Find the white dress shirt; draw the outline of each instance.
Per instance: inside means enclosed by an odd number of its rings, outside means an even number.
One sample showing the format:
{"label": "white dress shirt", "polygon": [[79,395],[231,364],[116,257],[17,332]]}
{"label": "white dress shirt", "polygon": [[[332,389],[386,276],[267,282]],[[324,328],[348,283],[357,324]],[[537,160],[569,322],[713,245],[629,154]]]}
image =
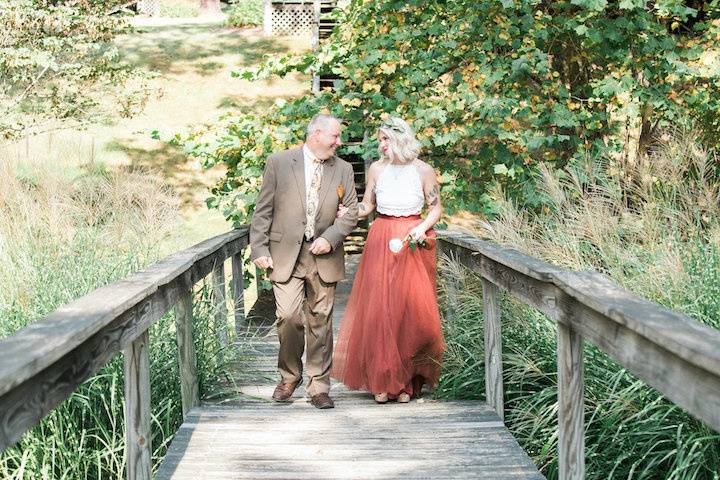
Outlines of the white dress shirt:
{"label": "white dress shirt", "polygon": [[304,144],[303,149],[304,164],[306,195],[306,205],[307,203],[307,198],[310,186],[315,169],[316,165],[314,161],[317,158],[306,144]]}

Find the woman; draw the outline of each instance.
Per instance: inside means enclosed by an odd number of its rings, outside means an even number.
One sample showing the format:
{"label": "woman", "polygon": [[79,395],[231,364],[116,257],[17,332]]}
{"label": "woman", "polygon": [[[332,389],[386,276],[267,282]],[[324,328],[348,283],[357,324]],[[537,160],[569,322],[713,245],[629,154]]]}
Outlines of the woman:
{"label": "woman", "polygon": [[[437,385],[444,346],[436,297],[436,245],[433,227],[442,214],[438,183],[433,167],[418,159],[420,145],[408,124],[403,119],[391,117],[380,126],[378,133],[380,160],[369,167],[365,196],[359,206],[359,214],[362,219],[376,209],[378,214],[371,226],[342,322],[333,360],[333,376],[351,389],[371,391],[377,403],[386,403],[390,398],[406,404],[413,397],[420,396],[422,385],[427,384],[433,388]],[[402,248],[395,254],[390,248],[391,239],[402,239]],[[424,206],[429,207],[424,220],[419,216]],[[396,240],[392,244],[396,251],[400,242]]]}

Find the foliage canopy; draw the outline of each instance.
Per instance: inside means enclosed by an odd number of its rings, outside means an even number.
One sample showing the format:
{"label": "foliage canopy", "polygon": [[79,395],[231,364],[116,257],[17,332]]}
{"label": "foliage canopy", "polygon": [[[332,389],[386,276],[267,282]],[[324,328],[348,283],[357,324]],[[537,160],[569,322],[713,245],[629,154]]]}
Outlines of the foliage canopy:
{"label": "foliage canopy", "polygon": [[[193,149],[210,166],[222,162],[229,168],[226,178],[216,186],[210,205],[222,208],[227,216],[239,223],[249,218],[264,162],[270,152],[302,141],[304,124],[317,111],[328,111],[347,120],[347,138],[362,139],[366,131],[372,136],[383,114],[396,113],[410,120],[424,146],[424,156],[442,172],[443,194],[447,206],[493,213],[494,204],[486,192],[489,182],[501,182],[524,205],[535,206],[542,202],[531,181],[540,162],[561,167],[577,159],[599,155],[620,158],[629,143],[625,137],[635,128],[642,146],[657,130],[691,116],[711,136],[718,126],[720,60],[717,49],[720,33],[718,2],[572,0],[548,2],[533,0],[456,0],[354,0],[339,16],[339,27],[317,53],[271,58],[257,71],[236,73],[248,79],[310,71],[336,74],[335,88],[279,105],[260,116],[228,117],[216,138],[194,137]],[[367,156],[376,155],[373,140],[350,148]]]}

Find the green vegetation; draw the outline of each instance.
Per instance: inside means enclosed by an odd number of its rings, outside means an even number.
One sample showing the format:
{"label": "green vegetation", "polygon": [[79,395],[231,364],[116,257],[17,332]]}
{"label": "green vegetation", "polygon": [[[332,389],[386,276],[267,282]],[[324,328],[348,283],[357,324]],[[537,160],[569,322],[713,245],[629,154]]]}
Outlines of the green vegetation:
{"label": "green vegetation", "polygon": [[[7,336],[66,303],[98,287],[125,277],[164,256],[229,229],[222,216],[203,207],[208,188],[219,175],[219,171],[202,171],[182,150],[151,139],[149,133],[154,128],[170,131],[201,124],[228,110],[247,110],[271,103],[274,97],[306,91],[308,83],[304,76],[271,83],[228,82],[230,70],[255,65],[264,52],[302,51],[289,41],[264,39],[257,35],[240,35],[216,22],[207,24],[144,26],[113,38],[121,59],[133,68],[154,70],[159,74],[148,81],[153,93],[146,103],[143,115],[85,129],[58,131],[23,138],[13,144],[0,145],[0,337]],[[0,455],[0,479],[47,479],[124,478],[123,374],[121,357],[117,357],[59,406],[41,424],[23,436],[17,446]],[[153,423],[153,463],[157,466],[181,420],[174,322],[169,314],[151,329],[151,388]],[[225,354],[216,343],[209,292],[204,287],[195,294],[195,334],[202,394],[208,394],[224,370]]]}
{"label": "green vegetation", "polygon": [[264,12],[263,0],[234,0],[227,12],[228,16],[227,23],[232,26],[238,27],[253,26],[260,26],[263,24]]}
{"label": "green vegetation", "polygon": [[[547,209],[533,214],[507,201],[500,202],[498,218],[478,225],[480,235],[572,270],[590,269],[604,273],[624,287],[714,327],[720,328],[720,185],[715,155],[696,144],[696,132],[679,132],[662,143],[643,161],[626,164],[622,170],[608,169],[606,163],[596,161],[558,171],[544,170],[539,189]],[[720,435],[681,410],[591,345],[585,345],[586,451],[587,479],[691,479],[718,480],[720,473]],[[506,420],[512,432],[549,479],[557,478],[557,437],[556,328],[553,321],[531,308],[505,298],[502,304]],[[444,324],[448,348],[438,395],[445,398],[484,398],[484,365],[482,289],[478,277],[454,263],[444,263],[444,301],[451,301],[458,312]],[[450,280],[462,285],[455,295],[447,287]]]}
{"label": "green vegetation", "polygon": [[[153,183],[142,173],[115,175],[103,164],[81,167],[20,161],[1,164],[4,187],[0,190],[2,213],[0,220],[0,319],[0,336],[6,336],[64,304],[96,288],[124,277],[157,259],[160,239],[175,225],[178,200],[159,183]],[[124,405],[122,356],[117,356],[95,376],[84,384],[34,428],[24,435],[17,445],[0,455],[0,477],[8,479],[35,478],[39,479],[124,478]],[[167,315],[150,329],[153,431],[153,459],[157,466],[182,418],[173,316]],[[223,369],[226,356],[217,343],[208,289],[204,288],[196,293],[195,328],[201,391],[206,392]]]}
{"label": "green vegetation", "polygon": [[198,16],[200,6],[200,2],[197,0],[160,0],[159,16],[166,18],[186,18]]}
{"label": "green vegetation", "polygon": [[[260,70],[237,72],[242,78],[253,79],[311,70],[338,75],[334,90],[280,104],[260,115],[231,118],[218,127],[217,136],[190,139],[208,166],[223,164],[228,168],[226,179],[216,187],[214,204],[237,224],[251,215],[259,177],[267,154],[301,141],[308,117],[323,109],[348,120],[347,138],[361,139],[367,130],[372,136],[383,115],[397,113],[411,122],[424,146],[424,156],[442,172],[443,196],[449,208],[496,213],[496,201],[487,193],[489,184],[499,183],[508,187],[507,193],[527,206],[539,207],[542,201],[533,184],[541,162],[557,167],[599,155],[614,159],[643,155],[652,138],[681,118],[690,117],[702,128],[702,135],[713,142],[717,125],[720,61],[716,55],[720,22],[717,2],[699,2],[695,9],[678,2],[579,0],[549,2],[498,0],[425,1],[355,0],[339,16],[339,27],[316,55],[273,57]],[[351,148],[368,156],[377,155],[372,141]]]}
{"label": "green vegetation", "polygon": [[88,1],[4,0],[0,2],[0,23],[3,27],[0,50],[0,140],[11,140],[50,129],[77,124],[84,125],[119,116],[130,117],[141,110],[148,96],[147,83],[149,73],[120,63],[118,50],[111,44],[114,37],[128,28],[122,16],[110,14],[117,11],[122,1]]}

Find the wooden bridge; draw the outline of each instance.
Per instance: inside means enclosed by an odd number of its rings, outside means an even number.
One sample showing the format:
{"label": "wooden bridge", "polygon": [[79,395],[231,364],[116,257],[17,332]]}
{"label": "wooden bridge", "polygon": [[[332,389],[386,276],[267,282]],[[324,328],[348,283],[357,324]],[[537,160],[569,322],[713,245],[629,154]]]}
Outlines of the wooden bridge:
{"label": "wooden bridge", "polygon": [[[502,346],[498,299],[499,288],[543,312],[557,322],[559,455],[560,479],[584,479],[583,340],[587,339],[692,415],[720,432],[720,332],[627,292],[597,273],[568,271],[463,233],[443,232],[440,236],[441,253],[455,258],[482,276],[484,297],[486,393],[488,402],[438,402],[429,398],[406,405],[375,405],[370,395],[346,391],[340,384],[332,387],[338,406],[332,411],[315,411],[297,392],[294,404],[280,405],[268,402],[273,384],[275,341],[270,321],[246,322],[242,299],[242,256],[248,240],[247,229],[239,229],[209,240],[167,258],[145,270],[86,295],[0,342],[0,452],[7,448],[116,354],[122,351],[125,367],[127,479],[151,479],[150,406],[148,327],[170,309],[175,308],[184,420],[158,473],[158,478],[444,478],[543,479],[503,424]],[[256,350],[252,361],[236,365],[242,400],[222,405],[199,400],[192,326],[192,288],[199,281],[211,274],[219,321],[227,321],[224,264],[231,260],[237,341]],[[338,286],[340,311],[350,287],[350,280]]]}

